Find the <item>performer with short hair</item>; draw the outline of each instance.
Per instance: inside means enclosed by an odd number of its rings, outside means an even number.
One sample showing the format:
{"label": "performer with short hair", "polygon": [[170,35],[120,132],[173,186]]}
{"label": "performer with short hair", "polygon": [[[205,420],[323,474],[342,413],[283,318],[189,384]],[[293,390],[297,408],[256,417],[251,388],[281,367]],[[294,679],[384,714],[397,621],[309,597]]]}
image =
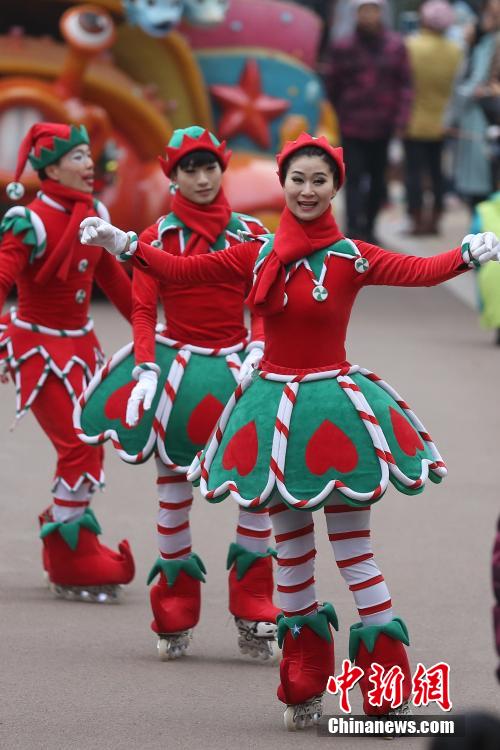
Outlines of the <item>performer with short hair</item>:
{"label": "performer with short hair", "polygon": [[82,246],[79,239],[79,224],[85,217],[96,216],[108,221],[109,214],[105,206],[93,197],[94,169],[88,134],[84,126],[42,122],[31,127],[20,146],[15,181],[7,186],[9,197],[19,199],[25,193],[20,178],[28,159],[40,177],[42,189],[27,206],[16,205],[7,211],[0,225],[0,311],[12,286],[17,285],[18,307],[3,317],[0,335],[0,363],[16,384],[16,421],[30,409],[57,451],[57,464],[52,487],[52,505],[40,514],[44,566],[53,590],[63,598],[103,602],[116,600],[120,585],[130,582],[134,574],[134,564],[128,541],[121,541],[118,554],[99,543],[101,528],[90,506],[93,492],[104,485],[103,450],[83,445],[75,433],[72,422],[73,408],[81,392],[104,359],[88,313],[92,286],[94,280],[128,321],[131,315],[131,284],[127,275],[102,249]]}
{"label": "performer with short hair", "polygon": [[[238,277],[230,283],[188,284],[165,283],[135,268],[133,282],[133,343],[115,355],[104,380],[99,376],[84,395],[86,423],[76,425],[94,442],[105,431],[123,459],[132,462],[144,461],[155,451],[159,507],[157,523],[159,555],[147,581],[160,580],[151,588],[152,628],[159,636],[158,648],[161,659],[177,658],[186,652],[193,627],[198,623],[205,568],[198,554],[192,551],[190,516],[193,494],[185,473],[198,451],[203,448],[238,380],[260,360],[263,350],[263,328],[260,316],[252,316],[250,341],[244,319],[244,301],[250,286]],[[209,131],[194,126],[175,131],[160,162],[174,189],[170,213],[142,232],[140,240],[160,249],[163,254],[182,257],[217,255],[221,250],[240,242],[243,235],[259,235],[267,231],[255,217],[232,212],[220,183],[231,154]],[[229,608],[236,621],[240,651],[265,660],[274,658],[277,609],[272,602],[273,585],[272,562],[274,551],[270,549],[271,523],[266,508],[252,514],[240,508],[235,541],[230,545],[227,561],[229,572]],[[155,337],[158,298],[162,302],[166,323]],[[105,420],[104,429],[95,430],[94,407]],[[115,404],[115,420],[103,408],[104,401]],[[124,399],[120,412],[126,423],[119,419],[119,395]],[[130,393],[130,375],[138,382]]]}

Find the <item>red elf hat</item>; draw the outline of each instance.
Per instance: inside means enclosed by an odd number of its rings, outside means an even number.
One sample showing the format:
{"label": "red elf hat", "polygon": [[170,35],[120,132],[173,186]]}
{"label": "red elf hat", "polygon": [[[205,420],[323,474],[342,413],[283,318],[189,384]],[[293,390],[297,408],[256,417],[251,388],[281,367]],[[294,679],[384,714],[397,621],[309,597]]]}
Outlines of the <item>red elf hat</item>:
{"label": "red elf hat", "polygon": [[88,134],[84,125],[77,126],[59,123],[41,122],[33,125],[28,132],[19,147],[17,164],[13,182],[9,183],[6,188],[6,192],[9,198],[13,200],[21,199],[25,191],[20,179],[28,159],[34,169],[38,171],[55,162],[78,145],[90,143]]}
{"label": "red elf hat", "polygon": [[321,149],[330,157],[331,157],[337,166],[339,171],[339,182],[338,189],[342,186],[345,180],[345,165],[343,159],[343,151],[342,147],[333,147],[328,141],[325,136],[315,137],[303,131],[296,140],[286,142],[281,151],[277,156],[278,170],[278,176],[282,185],[284,181],[283,166],[287,158],[292,154],[305,147],[313,146]]}
{"label": "red elf hat", "polygon": [[226,141],[221,142],[209,131],[199,126],[192,126],[187,128],[175,130],[166,148],[166,159],[159,158],[160,164],[166,176],[170,178],[171,173],[183,157],[195,151],[208,151],[214,154],[220,163],[223,172],[226,168],[232,153],[231,151],[226,149]]}

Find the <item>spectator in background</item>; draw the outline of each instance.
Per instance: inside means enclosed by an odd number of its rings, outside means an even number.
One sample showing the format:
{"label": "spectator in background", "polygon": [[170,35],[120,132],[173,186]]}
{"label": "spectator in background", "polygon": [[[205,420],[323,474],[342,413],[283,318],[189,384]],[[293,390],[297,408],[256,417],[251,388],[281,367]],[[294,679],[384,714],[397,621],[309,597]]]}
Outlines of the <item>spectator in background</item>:
{"label": "spectator in background", "polygon": [[[500,657],[500,518],[498,518],[497,531],[494,544],[492,562],[493,587],[495,598],[495,604],[493,610],[493,620],[496,648],[498,657]],[[496,672],[498,680],[500,681],[500,665],[499,665]]]}
{"label": "spectator in background", "polygon": [[498,43],[498,31],[500,27],[500,0],[484,0],[481,6],[479,21],[473,33],[469,49],[467,62],[462,75],[456,87],[453,103],[450,113],[450,124],[457,137],[454,171],[454,178],[456,190],[469,204],[472,208],[479,202],[487,198],[494,189],[492,167],[492,150],[488,140],[488,130],[489,122],[481,104],[484,85],[490,81],[493,62]]}
{"label": "spectator in background", "polygon": [[[447,0],[428,0],[420,7],[420,31],[406,39],[414,85],[414,98],[411,116],[405,136],[406,182],[407,205],[411,221],[410,235],[438,234],[438,225],[443,208],[442,152],[445,132],[444,119],[458,71],[462,55],[459,47],[444,36],[454,19],[454,10]],[[424,188],[430,177],[433,199],[432,208],[427,213],[424,204]]]}
{"label": "spectator in background", "polygon": [[329,79],[329,93],[339,119],[345,161],[349,164],[346,187],[347,236],[377,243],[374,233],[375,222],[385,196],[385,174],[387,163],[389,141],[395,135],[403,132],[408,122],[412,97],[412,89],[408,57],[402,36],[384,27],[382,17],[386,0],[350,0],[356,13],[356,25],[354,33],[333,43],[331,51],[331,71]]}

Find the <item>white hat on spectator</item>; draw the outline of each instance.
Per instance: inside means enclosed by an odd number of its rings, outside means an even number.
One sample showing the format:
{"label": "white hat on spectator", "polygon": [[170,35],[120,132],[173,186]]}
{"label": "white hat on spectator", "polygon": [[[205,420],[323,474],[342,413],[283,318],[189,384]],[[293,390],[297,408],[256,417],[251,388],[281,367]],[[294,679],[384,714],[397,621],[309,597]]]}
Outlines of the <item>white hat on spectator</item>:
{"label": "white hat on spectator", "polygon": [[426,0],[420,9],[420,15],[422,24],[426,27],[437,32],[441,33],[445,31],[454,23],[455,17],[455,12],[453,8],[447,0]]}

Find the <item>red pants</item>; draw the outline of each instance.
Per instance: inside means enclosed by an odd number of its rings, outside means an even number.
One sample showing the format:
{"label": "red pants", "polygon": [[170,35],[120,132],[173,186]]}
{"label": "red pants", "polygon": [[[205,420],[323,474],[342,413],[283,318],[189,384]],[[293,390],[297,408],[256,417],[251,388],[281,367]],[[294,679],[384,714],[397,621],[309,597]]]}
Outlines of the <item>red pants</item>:
{"label": "red pants", "polygon": [[73,407],[71,399],[62,382],[51,373],[34,401],[31,408],[37,420],[45,433],[51,441],[57,453],[57,464],[54,478],[63,480],[70,488],[74,488],[80,478],[87,474],[91,484],[98,484],[103,464],[104,452],[102,446],[91,446],[80,441],[75,432],[72,421]]}

